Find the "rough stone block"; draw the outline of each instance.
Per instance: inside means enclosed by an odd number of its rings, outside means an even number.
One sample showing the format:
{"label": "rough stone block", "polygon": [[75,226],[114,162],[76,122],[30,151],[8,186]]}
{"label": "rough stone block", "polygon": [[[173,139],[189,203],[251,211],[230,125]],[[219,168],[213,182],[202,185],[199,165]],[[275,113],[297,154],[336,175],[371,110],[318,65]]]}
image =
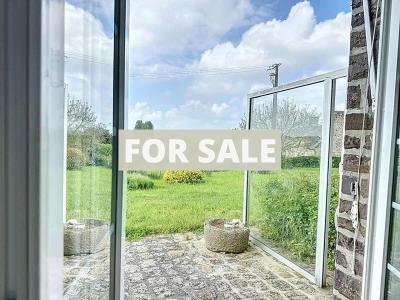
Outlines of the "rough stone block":
{"label": "rough stone block", "polygon": [[356,300],[361,299],[361,297],[362,285],[360,281],[349,276],[340,270],[336,269],[335,274],[335,289],[341,294],[350,299]]}
{"label": "rough stone block", "polygon": [[[338,232],[337,239],[337,244],[342,247],[348,250],[353,251],[354,245],[354,238],[350,237],[347,236],[340,232]],[[364,243],[363,243],[358,240],[356,242],[356,253],[361,254],[359,255],[364,255]]]}
{"label": "rough stone block", "polygon": [[369,190],[369,179],[362,179],[361,181],[360,194],[364,199],[368,198]]}
{"label": "rough stone block", "polygon": [[351,56],[350,55],[349,64],[349,75],[348,80],[349,82],[355,80],[360,79],[367,78],[368,74],[368,57],[366,52],[364,53],[359,54]]}
{"label": "rough stone block", "polygon": [[[359,164],[359,156],[357,155],[349,154],[345,154],[343,158],[343,168],[345,171],[358,172]],[[365,156],[363,156],[361,160],[360,168],[360,172],[363,173],[369,173],[370,167],[370,158]]]}
{"label": "rough stone block", "polygon": [[342,267],[347,268],[348,265],[346,255],[341,252],[338,249],[336,252],[336,263],[339,265],[344,266]]}
{"label": "rough stone block", "polygon": [[[350,113],[352,114],[347,114],[345,120],[345,130],[362,130],[363,124],[363,120],[364,116],[363,113]],[[365,116],[364,125],[364,129],[367,130],[372,130],[373,126],[373,118],[370,114],[366,114]]]}
{"label": "rough stone block", "polygon": [[352,17],[351,24],[352,28],[359,26],[364,24],[364,17],[363,12],[358,12],[360,13],[353,14]]}
{"label": "rough stone block", "polygon": [[356,108],[360,108],[361,94],[361,90],[360,86],[348,86],[347,93],[347,108],[352,109]]}
{"label": "rough stone block", "polygon": [[350,44],[351,49],[365,47],[366,45],[366,38],[365,31],[354,31],[351,33],[351,37]]}
{"label": "rough stone block", "polygon": [[359,149],[360,147],[360,138],[347,135],[345,135],[344,140],[344,148],[347,149]]}
{"label": "rough stone block", "polygon": [[351,201],[343,200],[345,199],[340,199],[339,204],[339,212],[342,213],[350,213],[351,209],[352,203]]}
{"label": "rough stone block", "polygon": [[[352,202],[353,201],[343,200],[345,199],[340,199],[339,206],[339,212],[341,213],[345,213],[349,214],[351,212]],[[368,207],[366,204],[362,203],[359,202],[359,219],[361,219],[366,220],[368,211]],[[347,229],[349,228],[343,227]]]}
{"label": "rough stone block", "polygon": [[363,1],[361,0],[353,0],[352,3],[352,8],[354,9],[362,6],[363,5]]}
{"label": "rough stone block", "polygon": [[352,225],[352,221],[351,220],[340,217],[338,217],[337,222],[337,224],[339,228],[343,228],[348,230],[352,232],[354,232],[354,229]]}
{"label": "rough stone block", "polygon": [[[337,223],[339,228],[343,228],[352,232],[354,232],[354,228],[353,228],[351,220],[344,218],[340,217],[337,219]],[[365,232],[366,228],[360,224],[359,225],[359,234],[363,237],[365,237]]]}
{"label": "rough stone block", "polygon": [[363,275],[363,261],[361,261],[357,259],[356,259],[354,267],[354,271],[356,275],[361,276]]}
{"label": "rough stone block", "polygon": [[354,176],[343,175],[342,178],[341,192],[344,194],[349,195],[351,195],[351,185],[352,183],[357,181],[357,178]]}
{"label": "rough stone block", "polygon": [[372,148],[372,144],[373,136],[374,135],[370,134],[365,136],[365,140],[364,149],[371,150]]}

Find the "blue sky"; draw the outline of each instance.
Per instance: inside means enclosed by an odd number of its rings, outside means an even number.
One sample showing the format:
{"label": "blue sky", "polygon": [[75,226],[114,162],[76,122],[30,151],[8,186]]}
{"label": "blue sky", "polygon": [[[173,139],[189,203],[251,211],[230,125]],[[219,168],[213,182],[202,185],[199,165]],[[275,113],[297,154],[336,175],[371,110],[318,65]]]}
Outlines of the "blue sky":
{"label": "blue sky", "polygon": [[[157,128],[234,128],[245,111],[246,93],[251,90],[270,86],[264,68],[275,62],[282,62],[281,73],[281,83],[290,81],[347,66],[350,23],[350,1],[315,1],[209,0],[196,1],[160,0],[131,0],[131,23],[129,99],[129,123],[131,127],[137,119],[151,120]],[[102,122],[111,124],[112,100],[112,22],[113,14],[112,1],[100,0],[69,0],[66,6],[66,79],[71,98],[80,98],[91,103]],[[320,87],[315,87],[315,92],[304,96],[301,91],[289,96],[299,103],[321,107]]]}

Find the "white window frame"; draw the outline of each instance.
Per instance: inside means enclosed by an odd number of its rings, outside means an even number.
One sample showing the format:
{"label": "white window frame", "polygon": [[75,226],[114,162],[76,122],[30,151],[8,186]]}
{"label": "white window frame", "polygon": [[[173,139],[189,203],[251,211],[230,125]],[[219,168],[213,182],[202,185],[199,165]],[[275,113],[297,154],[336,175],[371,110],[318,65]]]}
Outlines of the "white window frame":
{"label": "white window frame", "polygon": [[[332,163],[333,123],[336,95],[336,80],[347,77],[347,68],[338,70],[304,79],[276,87],[261,90],[249,93],[247,103],[247,118],[246,129],[251,130],[251,116],[254,99],[320,83],[324,83],[323,118],[321,151],[319,196],[318,203],[317,238],[315,266],[315,272],[311,273],[285,257],[276,251],[266,245],[262,238],[251,232],[251,241],[272,256],[320,287],[326,286],[327,268],[328,242],[330,190],[331,167]],[[243,224],[249,226],[250,204],[250,188],[251,174],[247,169],[244,173]]]}
{"label": "white window frame", "polygon": [[367,230],[366,237],[366,251],[364,259],[364,266],[362,299],[384,299],[387,263],[388,237],[392,197],[392,186],[398,113],[399,89],[400,70],[399,65],[400,59],[399,55],[400,19],[400,1],[383,0],[381,14],[382,18],[380,32],[380,46],[378,62],[377,87],[376,93],[377,97],[374,127],[374,138],[372,152]]}

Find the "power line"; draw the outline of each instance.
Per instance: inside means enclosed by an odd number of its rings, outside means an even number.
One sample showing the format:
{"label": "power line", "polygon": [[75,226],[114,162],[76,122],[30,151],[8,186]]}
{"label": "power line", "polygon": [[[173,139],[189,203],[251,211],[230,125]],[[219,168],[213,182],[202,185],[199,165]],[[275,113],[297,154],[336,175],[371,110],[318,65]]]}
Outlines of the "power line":
{"label": "power line", "polygon": [[[129,77],[138,78],[156,79],[169,78],[183,77],[199,75],[210,76],[248,72],[263,71],[267,67],[264,65],[256,65],[254,66],[239,67],[223,68],[215,68],[199,69],[191,71],[189,70],[162,72],[135,73],[129,74]],[[75,54],[71,52],[67,52],[64,57],[65,62],[68,62],[68,59],[73,59],[91,63],[102,64],[112,66],[112,63],[105,60],[88,55]]]}

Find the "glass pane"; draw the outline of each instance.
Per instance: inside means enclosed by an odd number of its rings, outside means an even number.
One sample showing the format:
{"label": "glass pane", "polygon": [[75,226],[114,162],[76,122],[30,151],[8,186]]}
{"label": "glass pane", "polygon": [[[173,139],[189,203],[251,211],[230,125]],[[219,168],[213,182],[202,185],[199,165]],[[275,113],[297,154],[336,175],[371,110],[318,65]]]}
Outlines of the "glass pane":
{"label": "glass pane", "polygon": [[[388,258],[388,262],[399,271],[400,269],[400,210],[392,207],[391,214],[389,237]],[[393,205],[400,203],[400,179],[399,175],[400,167],[400,153],[399,144],[400,128],[398,124],[398,129],[395,149],[394,168],[393,189],[393,193],[392,197]],[[399,299],[400,295],[400,279],[398,278],[392,273],[388,270],[387,277],[387,286],[386,284],[387,299]]]}
{"label": "glass pane", "polygon": [[400,299],[400,279],[395,275],[389,271],[387,271],[387,284],[386,299],[389,300],[396,300]]}
{"label": "glass pane", "polygon": [[335,216],[336,208],[338,204],[339,196],[339,184],[340,178],[339,171],[339,167],[341,159],[343,140],[344,112],[347,90],[347,78],[336,79],[335,107],[333,129],[333,138],[332,161],[331,184],[331,196],[329,210],[329,224],[328,245],[329,249],[328,254],[328,275],[333,277],[333,273],[335,266],[335,253],[334,251],[336,243]]}
{"label": "glass pane", "polygon": [[396,268],[400,270],[400,233],[399,235],[400,229],[400,211],[396,210],[397,209],[392,209],[391,231],[390,237],[389,250],[389,263]]}
{"label": "glass pane", "polygon": [[[110,237],[112,174],[111,166],[112,148],[113,97],[113,13],[114,1],[74,1],[65,3],[65,97],[67,109],[66,168],[66,204],[64,232],[64,299],[107,299],[109,295]],[[103,5],[107,5],[107,14],[101,14]]]}
{"label": "glass pane", "polygon": [[394,161],[394,178],[395,178],[394,182],[395,192],[394,190],[393,201],[399,203],[400,203],[400,176],[399,178],[400,170],[400,139],[399,137],[396,141],[396,155]]}
{"label": "glass pane", "polygon": [[[253,104],[251,124],[252,129],[257,128],[273,128],[275,123],[282,133],[282,170],[278,172],[252,172],[250,199],[250,225],[254,233],[258,234],[268,246],[310,272],[314,274],[316,242],[320,160],[322,125],[322,108],[324,96],[324,85],[320,83],[277,94],[276,108],[274,108],[274,99],[272,95],[255,99]],[[329,250],[334,252],[334,247]]]}

